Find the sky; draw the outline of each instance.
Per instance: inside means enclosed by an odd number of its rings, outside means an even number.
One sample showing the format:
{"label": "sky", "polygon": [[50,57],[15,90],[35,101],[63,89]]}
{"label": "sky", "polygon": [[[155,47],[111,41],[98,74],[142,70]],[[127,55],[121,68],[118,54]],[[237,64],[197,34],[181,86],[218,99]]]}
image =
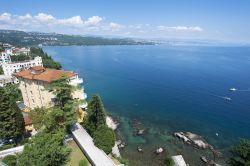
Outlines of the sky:
{"label": "sky", "polygon": [[0,7],[0,29],[9,29],[29,31],[54,32],[68,34],[91,35],[116,36],[127,37],[150,38],[177,39],[191,39],[214,40],[236,42],[250,43],[250,0],[87,0],[2,0]]}

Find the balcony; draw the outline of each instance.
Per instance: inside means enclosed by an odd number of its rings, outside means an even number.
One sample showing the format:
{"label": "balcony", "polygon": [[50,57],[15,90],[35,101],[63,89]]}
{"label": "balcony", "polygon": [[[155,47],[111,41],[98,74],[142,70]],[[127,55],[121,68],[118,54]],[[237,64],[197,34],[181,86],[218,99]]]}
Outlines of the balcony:
{"label": "balcony", "polygon": [[79,84],[83,83],[83,79],[81,78],[76,78],[71,80],[70,80],[69,84],[75,86],[79,85]]}

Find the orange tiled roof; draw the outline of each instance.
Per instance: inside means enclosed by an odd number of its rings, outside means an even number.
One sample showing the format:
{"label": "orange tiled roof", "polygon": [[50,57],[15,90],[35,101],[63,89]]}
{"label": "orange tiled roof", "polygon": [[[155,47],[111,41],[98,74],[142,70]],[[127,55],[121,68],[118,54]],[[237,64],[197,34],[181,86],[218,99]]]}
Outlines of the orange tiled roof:
{"label": "orange tiled roof", "polygon": [[14,74],[16,77],[20,77],[33,80],[37,80],[46,82],[50,82],[54,80],[55,79],[62,77],[62,75],[64,75],[70,77],[75,76],[76,74],[75,72],[69,71],[60,70],[45,68],[41,66],[36,66],[24,71],[18,72]]}

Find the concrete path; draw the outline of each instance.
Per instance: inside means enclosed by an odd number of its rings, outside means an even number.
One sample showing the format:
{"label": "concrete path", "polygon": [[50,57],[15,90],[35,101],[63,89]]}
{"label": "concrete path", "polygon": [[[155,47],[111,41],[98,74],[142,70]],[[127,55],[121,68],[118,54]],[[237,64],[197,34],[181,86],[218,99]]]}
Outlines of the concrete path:
{"label": "concrete path", "polygon": [[0,152],[0,158],[2,158],[8,155],[16,155],[17,153],[21,153],[23,151],[24,147],[25,146],[20,146],[16,147],[8,149],[1,151]]}
{"label": "concrete path", "polygon": [[74,123],[76,124],[72,125],[71,130],[73,137],[77,143],[90,162],[93,166],[116,166],[114,162],[106,155],[104,151],[101,150],[94,145],[92,137],[86,132],[86,130],[78,123]]}

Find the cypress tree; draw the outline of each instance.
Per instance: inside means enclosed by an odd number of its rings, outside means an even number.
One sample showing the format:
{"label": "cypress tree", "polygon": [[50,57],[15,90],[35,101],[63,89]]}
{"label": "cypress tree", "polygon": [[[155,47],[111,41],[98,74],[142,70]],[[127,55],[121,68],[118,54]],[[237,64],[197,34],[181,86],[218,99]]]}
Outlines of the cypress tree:
{"label": "cypress tree", "polygon": [[102,103],[101,98],[97,95],[93,95],[89,103],[88,110],[89,108],[90,116],[93,116],[93,120],[96,127],[97,129],[99,126],[106,125],[106,115],[103,104]]}

